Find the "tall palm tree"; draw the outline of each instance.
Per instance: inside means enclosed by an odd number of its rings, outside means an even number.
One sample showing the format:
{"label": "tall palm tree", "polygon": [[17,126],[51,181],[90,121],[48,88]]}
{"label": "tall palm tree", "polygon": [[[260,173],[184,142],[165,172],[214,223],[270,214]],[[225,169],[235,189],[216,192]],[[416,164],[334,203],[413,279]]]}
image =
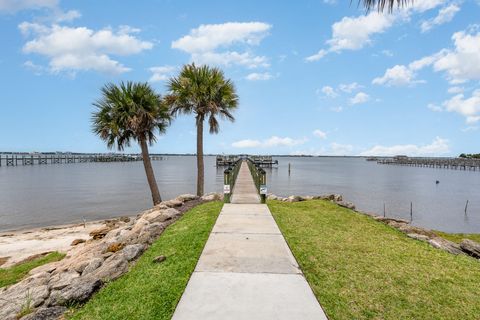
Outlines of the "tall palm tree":
{"label": "tall palm tree", "polygon": [[390,13],[391,12],[395,6],[402,7],[409,4],[409,3],[413,3],[413,0],[359,0],[359,2],[362,2],[364,7],[368,11],[376,7],[377,7],[378,11],[383,11],[386,7]]}
{"label": "tall palm tree", "polygon": [[203,135],[204,121],[208,119],[209,133],[214,134],[219,133],[219,124],[217,117],[234,121],[232,113],[237,107],[238,103],[238,97],[233,83],[229,79],[225,79],[223,72],[217,68],[211,68],[208,66],[201,66],[197,67],[194,63],[184,66],[177,77],[172,77],[168,83],[169,94],[166,98],[166,102],[170,106],[173,116],[180,113],[187,114],[194,114],[196,123],[197,133],[197,195],[201,197],[204,193],[204,170],[203,147]]}
{"label": "tall palm tree", "polygon": [[161,203],[161,197],[152,167],[148,149],[148,145],[152,145],[156,141],[155,130],[161,134],[165,132],[171,120],[171,116],[167,106],[163,102],[160,96],[152,89],[148,83],[144,83],[122,82],[119,86],[110,83],[105,85],[101,90],[102,94],[102,98],[92,104],[98,109],[92,115],[92,122],[93,132],[106,142],[109,148],[117,147],[119,151],[131,145],[132,140],[138,142],[141,148],[143,162],[154,205]]}

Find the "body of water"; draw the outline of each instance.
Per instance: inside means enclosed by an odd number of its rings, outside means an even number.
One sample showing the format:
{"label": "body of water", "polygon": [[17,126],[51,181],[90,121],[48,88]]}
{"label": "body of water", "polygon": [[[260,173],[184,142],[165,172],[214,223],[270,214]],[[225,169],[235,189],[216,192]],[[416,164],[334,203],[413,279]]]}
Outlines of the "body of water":
{"label": "body of water", "polygon": [[[279,157],[279,167],[266,170],[269,191],[281,196],[335,193],[343,194],[345,200],[353,202],[361,210],[382,214],[384,202],[388,216],[410,219],[410,202],[413,202],[413,223],[420,226],[452,232],[480,232],[480,172],[381,165],[358,158],[324,157],[317,158]],[[124,215],[133,215],[151,206],[151,199],[142,162],[128,162],[124,163],[87,163],[0,167],[0,231],[77,222],[108,218]],[[194,156],[168,156],[165,160],[152,162],[163,198],[169,199],[183,193],[195,193],[196,163]],[[205,192],[221,192],[223,185],[223,168],[215,168],[215,157],[205,157]],[[465,200],[469,200],[468,213],[464,214]],[[291,174],[287,175],[289,162],[291,166]]]}

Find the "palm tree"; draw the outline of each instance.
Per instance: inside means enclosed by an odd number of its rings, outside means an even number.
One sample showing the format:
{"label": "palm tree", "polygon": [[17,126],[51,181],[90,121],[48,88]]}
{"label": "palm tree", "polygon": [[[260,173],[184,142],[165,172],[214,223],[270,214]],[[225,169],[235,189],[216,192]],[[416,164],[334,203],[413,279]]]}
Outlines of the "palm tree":
{"label": "palm tree", "polygon": [[194,114],[197,128],[197,195],[201,197],[204,193],[204,170],[203,147],[203,133],[204,121],[208,119],[209,131],[212,135],[219,132],[219,124],[217,117],[234,121],[232,113],[237,107],[238,103],[238,97],[233,83],[229,79],[225,79],[223,72],[217,68],[211,68],[207,66],[202,66],[198,67],[194,64],[184,65],[178,76],[171,78],[168,83],[169,94],[166,98],[167,103],[170,107],[173,115],[181,113],[186,114]]}
{"label": "palm tree", "polygon": [[393,9],[396,4],[398,7],[402,7],[409,4],[409,3],[413,3],[413,0],[359,0],[359,2],[363,3],[363,5],[367,11],[368,11],[376,7],[377,7],[378,11],[383,11],[387,7],[389,12],[392,12]]}
{"label": "palm tree", "polygon": [[92,115],[92,122],[93,132],[106,142],[109,148],[117,147],[119,151],[131,145],[132,140],[138,142],[141,148],[143,162],[154,205],[161,203],[161,198],[149,155],[148,144],[151,145],[156,141],[155,130],[161,134],[165,132],[171,120],[171,116],[167,106],[163,102],[160,96],[152,89],[148,83],[144,83],[122,82],[119,86],[110,83],[105,85],[101,90],[102,94],[102,98],[92,104],[98,109]]}

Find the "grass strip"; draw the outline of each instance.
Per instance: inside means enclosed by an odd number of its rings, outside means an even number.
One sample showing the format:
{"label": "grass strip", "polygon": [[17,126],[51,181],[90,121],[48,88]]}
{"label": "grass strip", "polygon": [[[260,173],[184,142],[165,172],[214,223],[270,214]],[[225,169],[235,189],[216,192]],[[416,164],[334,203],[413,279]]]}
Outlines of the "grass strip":
{"label": "grass strip", "polygon": [[359,214],[326,201],[317,200],[294,203],[270,201],[268,205],[316,296],[330,319],[478,319],[480,312],[480,262],[473,258],[461,255],[456,256],[434,248],[427,243],[411,239],[402,233],[367,216]]}

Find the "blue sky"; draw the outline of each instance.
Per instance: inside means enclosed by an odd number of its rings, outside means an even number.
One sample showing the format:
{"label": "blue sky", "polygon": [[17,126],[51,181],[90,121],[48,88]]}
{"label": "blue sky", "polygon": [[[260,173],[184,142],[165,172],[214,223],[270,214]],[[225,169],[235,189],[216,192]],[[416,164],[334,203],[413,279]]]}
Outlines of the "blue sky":
{"label": "blue sky", "polygon": [[[91,133],[90,122],[93,101],[99,97],[99,90],[104,83],[126,80],[148,81],[161,93],[165,92],[165,80],[176,73],[182,65],[193,61],[220,66],[236,85],[240,99],[235,123],[222,123],[221,134],[205,136],[205,153],[224,153],[347,155],[381,155],[404,154],[422,156],[440,156],[457,155],[462,152],[480,152],[480,2],[475,0],[454,1],[440,0],[415,1],[414,7],[389,14],[367,13],[346,1],[325,0],[283,1],[121,1],[0,0],[0,36],[3,44],[0,53],[0,151],[59,151],[102,152],[107,150],[103,142]],[[182,116],[176,119],[166,134],[152,148],[152,152],[165,153],[195,152],[194,118]],[[138,152],[138,147],[127,151]]]}

